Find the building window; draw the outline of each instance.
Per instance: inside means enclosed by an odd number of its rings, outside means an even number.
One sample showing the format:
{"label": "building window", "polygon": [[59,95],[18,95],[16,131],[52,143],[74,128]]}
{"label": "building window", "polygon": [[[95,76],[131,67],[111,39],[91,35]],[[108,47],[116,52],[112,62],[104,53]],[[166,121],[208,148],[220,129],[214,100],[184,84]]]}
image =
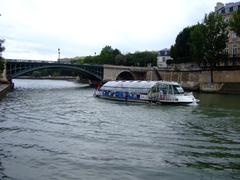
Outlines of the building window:
{"label": "building window", "polygon": [[232,32],[232,39],[234,39],[234,41],[237,37],[236,33],[234,32]]}
{"label": "building window", "polygon": [[235,46],[234,45],[232,50],[233,52],[233,56],[237,55],[237,47]]}
{"label": "building window", "polygon": [[228,54],[228,48],[225,48],[224,53],[224,54]]}
{"label": "building window", "polygon": [[229,12],[233,12],[233,7],[230,7],[229,10]]}
{"label": "building window", "polygon": [[238,9],[240,12],[240,5],[238,5]]}
{"label": "building window", "polygon": [[225,9],[222,9],[221,12],[223,14],[225,14]]}

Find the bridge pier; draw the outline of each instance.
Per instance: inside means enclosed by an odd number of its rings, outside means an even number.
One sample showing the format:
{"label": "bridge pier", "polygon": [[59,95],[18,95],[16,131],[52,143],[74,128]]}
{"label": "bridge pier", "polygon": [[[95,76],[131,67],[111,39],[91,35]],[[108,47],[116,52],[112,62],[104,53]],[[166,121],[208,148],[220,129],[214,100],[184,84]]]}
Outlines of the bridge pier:
{"label": "bridge pier", "polygon": [[7,75],[7,71],[6,62],[4,62],[4,67],[0,80],[1,83],[6,84],[11,84],[12,80],[11,82],[11,78],[10,81]]}
{"label": "bridge pier", "polygon": [[158,71],[158,69],[151,67],[142,67],[124,66],[105,65],[104,66],[104,74],[103,79],[104,81],[115,80],[162,80],[162,78]]}

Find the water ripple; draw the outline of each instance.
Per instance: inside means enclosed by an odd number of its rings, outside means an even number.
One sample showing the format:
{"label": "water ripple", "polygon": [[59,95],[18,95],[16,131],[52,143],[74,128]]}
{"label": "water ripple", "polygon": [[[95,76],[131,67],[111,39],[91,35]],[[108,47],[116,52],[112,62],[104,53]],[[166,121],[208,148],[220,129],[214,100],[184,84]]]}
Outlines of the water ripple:
{"label": "water ripple", "polygon": [[[239,137],[240,129],[240,112],[235,106],[220,104],[214,104],[214,95],[205,95],[201,95],[201,104],[195,107],[171,106],[159,106],[148,104],[129,104],[93,98],[91,88],[84,88],[75,83],[63,81],[52,81],[16,80],[16,89],[0,102],[0,179],[110,179],[220,179],[234,179],[240,175]],[[223,98],[225,103],[225,94]],[[208,102],[209,98],[213,100]]]}

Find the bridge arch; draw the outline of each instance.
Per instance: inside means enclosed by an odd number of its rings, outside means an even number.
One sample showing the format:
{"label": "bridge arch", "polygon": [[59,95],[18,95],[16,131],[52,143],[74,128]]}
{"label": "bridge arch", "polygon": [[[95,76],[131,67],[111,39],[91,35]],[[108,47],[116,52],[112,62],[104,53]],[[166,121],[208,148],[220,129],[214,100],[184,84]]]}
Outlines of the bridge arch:
{"label": "bridge arch", "polygon": [[136,78],[134,74],[135,73],[133,73],[130,71],[124,71],[120,72],[117,76],[116,80],[136,80]]}
{"label": "bridge arch", "polygon": [[102,81],[102,77],[99,75],[89,71],[80,67],[75,66],[71,66],[59,64],[55,64],[57,65],[47,65],[36,67],[31,68],[20,71],[14,74],[9,74],[12,80],[13,79],[17,77],[25,74],[31,72],[38,70],[45,69],[59,68],[70,69],[77,71],[84,74],[85,75],[89,78],[97,80]]}

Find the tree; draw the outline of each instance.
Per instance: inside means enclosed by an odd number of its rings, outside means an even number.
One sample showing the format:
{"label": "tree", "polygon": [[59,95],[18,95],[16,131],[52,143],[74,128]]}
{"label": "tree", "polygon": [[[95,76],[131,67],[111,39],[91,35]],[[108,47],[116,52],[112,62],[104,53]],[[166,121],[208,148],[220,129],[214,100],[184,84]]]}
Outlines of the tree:
{"label": "tree", "polygon": [[[212,69],[223,55],[223,52],[226,47],[226,43],[228,38],[227,24],[221,15],[213,12],[207,15],[206,14],[202,24],[198,24],[193,26],[184,28],[178,35],[173,46],[171,46],[170,53],[171,57],[174,59],[173,63],[193,62],[197,62],[199,63],[203,61],[203,60],[210,65],[211,73],[211,82],[213,82]],[[239,23],[236,27],[240,28]]]}
{"label": "tree", "polygon": [[222,16],[216,13],[213,12],[205,16],[204,22],[203,24],[205,28],[204,29],[204,33],[205,39],[204,37],[203,53],[204,51],[203,57],[205,61],[206,59],[207,63],[209,63],[211,71],[211,82],[213,82],[213,80],[212,67],[215,66],[221,57],[223,53],[223,51],[226,47],[226,43],[228,38],[227,24],[224,20]]}
{"label": "tree", "polygon": [[175,58],[174,59],[174,63],[178,63],[191,62],[191,58],[192,54],[191,49],[191,32],[193,31],[194,27],[194,26],[190,27],[187,27],[182,30],[177,36],[175,41],[175,45],[171,47],[170,52],[171,57]]}
{"label": "tree", "polygon": [[205,36],[205,26],[202,24],[198,24],[194,26],[193,30],[192,30],[190,35],[191,37],[191,47],[192,59],[194,62],[201,63],[202,59],[203,61],[204,54],[205,48],[204,50]]}
{"label": "tree", "polygon": [[117,56],[117,55],[122,53],[117,49],[112,49],[112,47],[107,45],[108,46],[105,46],[101,51],[100,56],[101,62],[99,63],[104,64],[114,64],[115,62],[115,56]]}
{"label": "tree", "polygon": [[170,55],[174,60],[176,57],[175,50],[175,46],[173,44],[170,49]]}
{"label": "tree", "polygon": [[127,64],[125,65],[136,66],[146,66],[151,65],[156,66],[157,64],[157,53],[155,52],[143,51],[145,52],[136,52],[132,54],[133,53],[129,53],[126,55],[127,59]]}
{"label": "tree", "polygon": [[235,12],[231,18],[229,22],[230,29],[236,33],[238,37],[239,36],[240,38],[240,10],[236,12]]}
{"label": "tree", "polygon": [[108,45],[101,49],[100,55],[88,56],[84,57],[80,57],[74,58],[72,62],[74,63],[81,64],[115,64],[115,60],[116,56],[121,55],[121,54],[120,50],[116,49],[113,49],[110,45],[109,47]]}
{"label": "tree", "polygon": [[226,48],[226,44],[228,37],[227,24],[224,20],[222,16],[216,13],[209,13],[211,14],[205,16],[204,23],[203,23],[205,27],[204,29],[205,37],[203,51],[204,49],[204,57],[208,62],[211,66],[213,66],[218,62],[219,58],[222,54],[224,49]]}
{"label": "tree", "polygon": [[113,54],[113,50],[114,51],[111,46],[107,45],[103,48],[102,49],[100,55],[111,54]]}
{"label": "tree", "polygon": [[90,64],[110,64],[117,65],[136,66],[146,66],[151,65],[156,66],[157,64],[157,53],[155,52],[146,51],[142,52],[129,53],[125,55],[122,55],[120,50],[116,49],[114,49],[110,46],[106,46],[101,50],[100,55],[91,56],[87,56],[83,58],[75,58],[74,63],[83,64],[85,63]]}
{"label": "tree", "polygon": [[4,45],[3,47],[4,40],[2,39],[0,39],[0,71],[1,73],[4,68],[4,62],[2,57],[2,53],[5,49]]}
{"label": "tree", "polygon": [[127,60],[126,56],[122,55],[123,54],[119,54],[115,56],[115,64],[118,65],[126,65],[127,61]]}
{"label": "tree", "polygon": [[4,67],[4,62],[1,58],[0,60],[0,73],[3,71]]}

